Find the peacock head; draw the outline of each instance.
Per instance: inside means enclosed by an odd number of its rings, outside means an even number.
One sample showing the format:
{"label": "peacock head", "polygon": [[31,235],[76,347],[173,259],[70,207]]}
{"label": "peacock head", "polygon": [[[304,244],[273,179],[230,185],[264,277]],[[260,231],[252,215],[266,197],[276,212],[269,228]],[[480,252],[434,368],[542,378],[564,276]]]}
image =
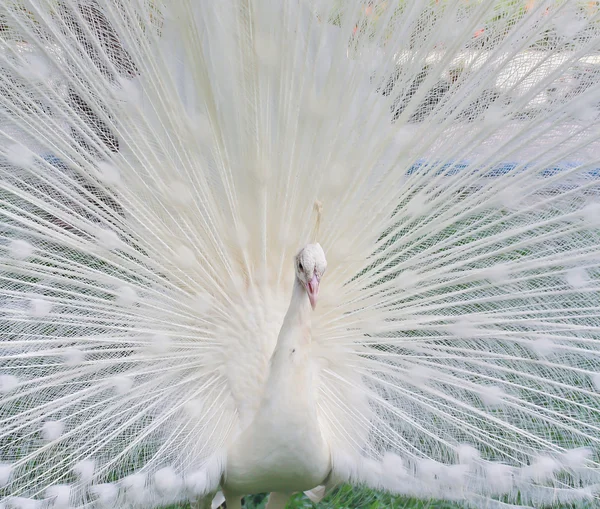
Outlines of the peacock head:
{"label": "peacock head", "polygon": [[319,243],[306,245],[297,255],[295,260],[296,268],[296,276],[299,282],[303,285],[307,292],[312,309],[315,310],[319,289],[320,281],[327,268],[327,263],[324,252]]}

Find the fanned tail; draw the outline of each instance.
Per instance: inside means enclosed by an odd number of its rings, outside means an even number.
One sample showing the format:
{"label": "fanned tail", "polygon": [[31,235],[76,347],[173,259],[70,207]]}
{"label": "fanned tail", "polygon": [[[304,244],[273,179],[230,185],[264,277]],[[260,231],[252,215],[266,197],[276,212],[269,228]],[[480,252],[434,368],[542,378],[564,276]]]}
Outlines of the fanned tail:
{"label": "fanned tail", "polygon": [[[598,496],[600,427],[599,290],[600,242],[598,94],[598,13],[582,11],[571,2],[536,2],[527,10],[518,2],[409,2],[372,4],[259,0],[226,2],[38,1],[0,5],[0,496],[16,506],[46,499],[59,507],[92,505],[155,507],[215,493],[225,467],[224,447],[255,413],[292,282],[291,257],[317,233],[329,265],[313,322],[313,353],[318,364],[320,421],[333,455],[332,485],[349,481],[413,496],[464,499],[476,505],[573,503]],[[323,205],[315,224],[315,199]]]}

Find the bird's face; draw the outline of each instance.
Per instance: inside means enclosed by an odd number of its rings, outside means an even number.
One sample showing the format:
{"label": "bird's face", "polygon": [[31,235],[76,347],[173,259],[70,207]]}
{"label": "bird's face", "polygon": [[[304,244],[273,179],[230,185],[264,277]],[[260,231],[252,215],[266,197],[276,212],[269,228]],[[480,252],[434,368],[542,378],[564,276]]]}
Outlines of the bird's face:
{"label": "bird's face", "polygon": [[306,289],[310,302],[312,308],[315,309],[319,290],[320,281],[327,267],[327,263],[324,252],[319,243],[314,244],[309,244],[302,249],[297,255],[295,260],[296,268],[296,276],[299,281]]}

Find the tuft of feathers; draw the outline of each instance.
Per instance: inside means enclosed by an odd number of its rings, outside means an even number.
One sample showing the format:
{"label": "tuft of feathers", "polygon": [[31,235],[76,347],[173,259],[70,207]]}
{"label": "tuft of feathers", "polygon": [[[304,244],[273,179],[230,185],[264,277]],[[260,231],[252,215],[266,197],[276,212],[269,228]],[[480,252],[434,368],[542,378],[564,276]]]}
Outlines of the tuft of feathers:
{"label": "tuft of feathers", "polygon": [[73,471],[83,483],[89,483],[93,480],[96,466],[95,460],[91,459],[85,459],[76,463],[73,467]]}
{"label": "tuft of feathers", "polygon": [[0,463],[0,488],[4,487],[9,481],[11,475],[12,469],[12,465],[3,463]]}
{"label": "tuft of feathers", "polygon": [[0,377],[0,393],[8,394],[13,391],[17,388],[19,384],[19,380],[16,376],[7,374],[2,374]]}
{"label": "tuft of feathers", "polygon": [[96,484],[90,487],[90,491],[96,499],[101,507],[113,507],[117,499],[119,493],[119,489],[117,485],[113,483],[102,483],[100,484]]}
{"label": "tuft of feathers", "polygon": [[71,487],[68,485],[54,485],[47,488],[45,494],[54,508],[59,509],[67,509],[70,507],[71,491]]}
{"label": "tuft of feathers", "polygon": [[62,435],[65,427],[64,423],[60,421],[55,421],[49,420],[44,422],[42,426],[41,431],[42,436],[46,441],[51,442],[59,439]]}

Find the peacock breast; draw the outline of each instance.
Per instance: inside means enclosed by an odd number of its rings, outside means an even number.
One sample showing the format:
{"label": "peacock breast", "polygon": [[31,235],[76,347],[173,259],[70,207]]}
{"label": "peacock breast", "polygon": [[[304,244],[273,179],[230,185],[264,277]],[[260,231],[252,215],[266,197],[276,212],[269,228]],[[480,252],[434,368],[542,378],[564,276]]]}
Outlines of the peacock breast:
{"label": "peacock breast", "polygon": [[294,428],[283,428],[270,424],[258,429],[258,421],[257,427],[240,437],[239,446],[228,455],[225,488],[230,491],[239,493],[284,492],[292,492],[309,490],[322,483],[329,473],[331,466],[329,450],[318,429],[309,429],[305,424],[295,423]]}
{"label": "peacock breast", "polygon": [[249,427],[244,430],[231,448],[227,458],[226,489],[239,493],[257,493],[273,491],[290,492],[309,490],[322,483],[331,470],[331,463],[329,446],[320,426],[315,407],[305,393],[306,387],[297,384],[293,392],[290,386],[282,389],[277,398],[263,400],[260,410]]}

